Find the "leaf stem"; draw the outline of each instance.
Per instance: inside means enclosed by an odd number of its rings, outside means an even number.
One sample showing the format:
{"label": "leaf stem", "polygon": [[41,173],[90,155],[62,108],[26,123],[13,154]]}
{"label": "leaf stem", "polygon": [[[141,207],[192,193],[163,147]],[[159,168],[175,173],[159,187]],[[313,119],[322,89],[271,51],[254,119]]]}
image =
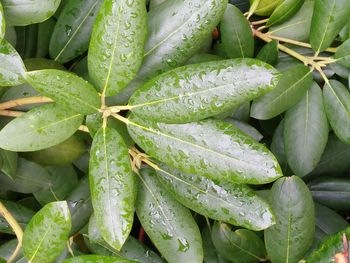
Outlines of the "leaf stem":
{"label": "leaf stem", "polygon": [[115,113],[111,113],[111,116],[126,124],[127,125],[131,123],[128,119],[120,115]]}
{"label": "leaf stem", "polygon": [[251,22],[252,25],[258,25],[266,23],[268,20],[269,19],[264,19],[260,20]]}
{"label": "leaf stem", "polygon": [[23,235],[23,231],[22,229],[16,220],[3,204],[0,200],[0,213],[8,223],[11,227],[15,233],[18,241],[18,243],[15,250],[8,260],[7,263],[9,263],[13,262],[19,253],[22,245]]}
{"label": "leaf stem", "polygon": [[46,103],[53,102],[53,100],[47,97],[43,96],[34,96],[32,97],[22,98],[11,100],[1,103],[0,104],[0,110],[8,109],[11,108],[19,106],[34,104],[42,103]]}
{"label": "leaf stem", "polygon": [[24,112],[19,111],[5,110],[0,110],[0,116],[14,117],[18,117],[22,115]]}

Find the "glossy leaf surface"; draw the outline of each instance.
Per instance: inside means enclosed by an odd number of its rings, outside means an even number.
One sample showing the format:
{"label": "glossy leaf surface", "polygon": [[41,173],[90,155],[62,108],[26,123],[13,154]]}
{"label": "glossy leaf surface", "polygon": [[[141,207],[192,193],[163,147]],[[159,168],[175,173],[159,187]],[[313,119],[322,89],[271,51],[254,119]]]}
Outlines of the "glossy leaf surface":
{"label": "glossy leaf surface", "polygon": [[89,49],[88,58],[88,66],[90,77],[100,90],[108,96],[115,95],[127,85],[135,76],[142,62],[143,50],[147,32],[145,0],[121,1],[113,0],[104,1],[97,16],[92,33]]}
{"label": "glossy leaf surface", "polygon": [[262,261],[266,254],[263,241],[253,232],[245,229],[241,229],[233,230],[231,226],[227,224],[223,223],[216,222],[212,229],[212,241],[218,252],[222,257],[234,263],[249,263],[258,262]]}
{"label": "glossy leaf surface", "polygon": [[222,43],[224,47],[226,53],[228,57],[232,58],[247,57],[252,57],[254,54],[254,39],[252,31],[248,22],[246,18],[240,10],[234,5],[228,4],[220,24],[220,30]]}
{"label": "glossy leaf surface", "polygon": [[317,165],[320,160],[328,140],[328,121],[324,110],[322,92],[318,85],[314,83],[301,100],[295,106],[288,110],[285,116],[284,135],[286,155],[289,165],[295,174],[302,177],[312,171]]}
{"label": "glossy leaf surface", "polygon": [[68,207],[65,201],[53,202],[46,205],[37,213],[33,217],[25,230],[23,238],[23,252],[27,260],[33,263],[48,263],[53,261],[60,255],[66,244],[71,226],[71,220]]}
{"label": "glossy leaf surface", "polygon": [[84,53],[88,48],[92,30],[92,26],[96,19],[97,14],[103,0],[79,0],[77,1],[68,1],[63,10],[55,26],[50,42],[50,55],[56,62],[65,63]]}
{"label": "glossy leaf surface", "polygon": [[113,129],[109,128],[102,128],[95,134],[91,150],[91,155],[89,163],[89,173],[91,194],[91,198],[95,216],[102,235],[107,243],[118,250],[122,247],[130,232],[132,227],[134,215],[134,208],[136,196],[136,185],[135,178],[132,172],[128,153],[128,149],[119,133]]}
{"label": "glossy leaf surface", "polygon": [[5,34],[6,27],[4,14],[2,5],[0,2],[0,40],[2,40],[4,38]]}
{"label": "glossy leaf surface", "polygon": [[277,63],[278,59],[278,42],[274,40],[269,43],[265,44],[263,48],[258,53],[256,58],[266,62],[267,63],[273,65]]}
{"label": "glossy leaf surface", "polygon": [[9,25],[19,26],[23,26],[42,22],[49,18],[54,14],[57,9],[59,5],[61,0],[47,0],[43,1],[39,0],[3,0],[2,2],[5,14],[6,20]]}
{"label": "glossy leaf surface", "polygon": [[26,81],[24,80],[25,68],[21,58],[15,49],[3,38],[0,42],[0,62],[1,60],[0,69],[0,86],[6,86],[17,85],[21,84]]}
{"label": "glossy leaf surface", "polygon": [[183,173],[162,165],[160,169],[156,170],[159,180],[164,186],[180,203],[194,211],[207,217],[254,230],[262,230],[274,224],[274,217],[272,211],[267,203],[261,199],[247,186],[229,183],[220,186],[207,178],[193,174],[189,174]]}
{"label": "glossy leaf surface", "polygon": [[116,257],[112,257],[97,255],[84,255],[82,256],[74,257],[66,260],[61,263],[137,263],[137,261],[134,261]]}
{"label": "glossy leaf surface", "polygon": [[293,176],[291,177],[281,178],[274,183],[271,191],[269,200],[276,217],[276,225],[275,225],[264,231],[265,243],[268,255],[271,261],[276,263],[283,262],[296,263],[301,259],[311,246],[315,229],[315,224],[314,205],[311,194],[303,181],[299,177]]}
{"label": "glossy leaf surface", "polygon": [[100,98],[97,92],[91,84],[74,74],[63,71],[52,69],[47,69],[45,70],[33,71],[26,73],[26,79],[33,88],[43,95],[50,97],[58,104],[76,113],[80,113],[84,115],[92,114],[97,112],[100,106]]}
{"label": "glossy leaf surface", "polygon": [[280,168],[275,158],[265,147],[230,124],[221,121],[211,120],[207,120],[195,123],[181,124],[170,124],[146,122],[135,119],[132,115],[129,119],[128,129],[131,136],[148,154],[157,159],[172,167],[191,174],[197,174],[211,179],[215,182],[224,182],[224,181],[241,183],[260,184],[271,182],[282,176]]}
{"label": "glossy leaf surface", "polygon": [[149,169],[142,169],[139,184],[140,187],[138,195],[138,201],[136,207],[136,212],[141,223],[147,234],[166,260],[170,263],[187,262],[199,263],[203,261],[203,252],[201,236],[198,227],[189,210],[177,202],[164,188],[157,179],[154,171]]}
{"label": "glossy leaf surface", "polygon": [[238,59],[234,60],[217,61],[187,66],[170,71],[151,80],[133,94],[129,101],[132,112],[143,118],[169,123],[181,123],[200,120],[226,111],[245,102],[252,100],[265,93],[272,90],[277,84],[279,77],[279,73],[273,68],[267,64],[254,59]]}
{"label": "glossy leaf surface", "polygon": [[309,89],[312,84],[312,73],[309,68],[303,65],[298,65],[284,72],[281,78],[276,87],[273,91],[266,94],[260,97],[253,102],[251,110],[251,117],[263,120],[270,119],[280,114],[286,110],[293,106],[304,96],[305,92]]}
{"label": "glossy leaf surface", "polygon": [[272,25],[279,24],[287,20],[293,16],[300,8],[304,3],[306,1],[302,0],[286,0],[281,2],[274,11],[269,18],[266,24],[267,27],[270,27]]}
{"label": "glossy leaf surface", "polygon": [[337,62],[345,67],[350,67],[350,40],[348,40],[343,43],[343,44],[338,47],[334,57],[337,61]]}
{"label": "glossy leaf surface", "polygon": [[0,131],[0,147],[7,150],[14,151],[32,151],[44,149],[57,144],[69,138],[78,128],[82,122],[83,116],[61,107],[52,104],[35,108],[12,121]]}
{"label": "glossy leaf surface", "polygon": [[350,2],[346,0],[316,0],[315,3],[314,10],[310,32],[310,43],[314,51],[319,52],[323,51],[330,46],[340,31],[348,21],[350,14]]}
{"label": "glossy leaf surface", "polygon": [[16,152],[8,151],[1,149],[0,150],[0,159],[2,163],[1,170],[1,171],[11,178],[14,178],[16,174],[17,167],[17,163],[18,155]]}

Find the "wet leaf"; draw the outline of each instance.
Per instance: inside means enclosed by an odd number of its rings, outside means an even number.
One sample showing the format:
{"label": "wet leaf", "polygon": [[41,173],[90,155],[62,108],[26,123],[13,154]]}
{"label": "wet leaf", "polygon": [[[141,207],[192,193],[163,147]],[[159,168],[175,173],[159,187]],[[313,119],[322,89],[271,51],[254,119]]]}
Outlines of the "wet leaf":
{"label": "wet leaf", "polygon": [[129,260],[121,258],[116,257],[112,257],[96,255],[84,255],[82,256],[74,257],[66,260],[61,263],[138,263],[135,261]]}
{"label": "wet leaf", "polygon": [[4,38],[5,34],[6,27],[4,15],[2,4],[0,2],[0,41]]}

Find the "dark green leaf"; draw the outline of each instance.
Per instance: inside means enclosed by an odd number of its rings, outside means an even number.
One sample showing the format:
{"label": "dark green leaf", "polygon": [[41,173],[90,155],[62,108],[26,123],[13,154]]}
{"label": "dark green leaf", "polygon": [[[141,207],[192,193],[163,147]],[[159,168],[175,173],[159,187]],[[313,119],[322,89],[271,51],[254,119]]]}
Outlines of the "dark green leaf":
{"label": "dark green leaf", "polygon": [[115,95],[125,87],[136,75],[141,65],[143,53],[143,47],[147,36],[146,9],[145,0],[122,1],[116,0],[106,0],[103,3],[97,16],[93,30],[90,43],[88,57],[89,73],[91,78],[100,90],[108,96]]}
{"label": "dark green leaf", "polygon": [[244,229],[238,229],[233,231],[232,226],[228,225],[228,224],[216,222],[213,227],[211,236],[215,247],[220,255],[231,262],[236,263],[250,263],[263,261],[266,253],[265,248],[263,242],[254,232]]}
{"label": "dark green leaf", "polygon": [[32,71],[26,73],[26,79],[32,87],[43,95],[50,97],[58,104],[63,106],[73,112],[80,113],[86,115],[96,113],[100,107],[100,98],[97,92],[91,84],[74,74],[54,69],[46,69],[44,70]]}
{"label": "dark green leaf", "polygon": [[0,42],[0,62],[1,60],[0,69],[0,86],[6,86],[17,85],[21,84],[25,82],[24,77],[25,71],[25,67],[21,58],[15,49],[3,38]]}
{"label": "dark green leaf", "polygon": [[84,256],[75,257],[68,259],[62,262],[63,263],[137,263],[136,261],[115,257],[102,256],[98,255],[82,255]]}
{"label": "dark green leaf", "polygon": [[219,56],[211,54],[205,53],[198,53],[191,57],[186,63],[186,65],[202,63],[206,62],[222,60],[223,58]]}
{"label": "dark green leaf", "polygon": [[252,30],[247,19],[238,8],[233,5],[228,4],[225,12],[220,24],[221,40],[223,44],[226,53],[228,57],[232,58],[243,57],[252,57],[254,54],[254,39],[253,35]]}
{"label": "dark green leaf", "polygon": [[248,187],[244,185],[228,183],[221,185],[216,184],[212,181],[204,177],[193,174],[182,173],[174,169],[161,165],[161,168],[157,169],[157,174],[160,181],[169,192],[183,205],[198,213],[213,219],[222,221],[254,230],[261,230],[269,227],[275,223],[272,211],[267,203],[261,199]]}
{"label": "dark green leaf", "polygon": [[264,45],[265,46],[261,49],[256,57],[256,58],[266,62],[269,64],[274,65],[278,62],[278,42],[274,40],[270,42]]}
{"label": "dark green leaf", "polygon": [[284,135],[286,156],[290,167],[296,175],[301,177],[312,171],[317,165],[320,160],[328,140],[328,130],[329,130],[327,118],[324,110],[322,92],[318,85],[314,83],[301,100],[293,107],[286,112],[284,123]]}
{"label": "dark green leaf", "polygon": [[276,159],[265,147],[230,124],[216,120],[207,120],[195,123],[181,124],[170,124],[146,122],[131,116],[128,122],[128,129],[130,134],[137,144],[141,146],[148,154],[172,167],[191,174],[195,174],[209,178],[218,183],[225,181],[232,182],[256,184],[261,184],[271,182],[275,180],[282,175],[281,171]]}
{"label": "dark green leaf", "polygon": [[346,210],[350,207],[350,180],[343,178],[336,178],[322,177],[312,181],[308,184],[314,200],[329,207],[333,209]]}
{"label": "dark green leaf", "polygon": [[276,70],[266,63],[251,59],[237,59],[233,60],[218,61],[186,66],[170,71],[151,80],[133,94],[129,101],[132,112],[143,118],[169,123],[181,123],[195,121],[219,114],[243,103],[252,100],[265,93],[272,90],[277,84],[279,78],[279,74]]}
{"label": "dark green leaf", "polygon": [[16,152],[7,151],[2,149],[0,149],[0,158],[2,161],[1,171],[11,178],[14,178],[16,174],[17,166],[17,160],[18,156]]}
{"label": "dark green leaf", "polygon": [[[15,250],[18,243],[18,241],[17,239],[13,239],[9,241],[8,241],[0,246],[0,262],[3,263],[9,262],[8,261],[9,259]],[[17,260],[21,259],[23,256],[21,248],[20,251],[16,257],[14,259],[16,263],[20,263],[21,262]],[[3,258],[4,260],[5,261],[1,261]]]}
{"label": "dark green leaf", "polygon": [[138,199],[136,207],[136,211],[139,219],[147,234],[166,260],[170,263],[188,262],[195,263],[201,263],[203,260],[203,252],[201,236],[198,228],[189,210],[177,202],[164,188],[157,179],[154,171],[147,169],[142,169],[140,177]]}
{"label": "dark green leaf", "polygon": [[61,13],[53,32],[50,43],[50,55],[56,62],[65,63],[84,53],[88,49],[93,23],[95,22],[98,11],[103,0],[76,0],[74,1],[68,1]]}
{"label": "dark green leaf", "polygon": [[190,57],[199,51],[221,19],[227,5],[227,0],[174,0],[170,1],[166,1],[148,13],[148,39],[145,45],[145,52],[142,65],[137,76],[122,93],[118,94],[118,102],[126,103],[131,95],[141,84],[163,72],[184,65]]}
{"label": "dark green leaf", "polygon": [[343,44],[338,47],[334,57],[337,61],[340,64],[345,67],[350,67],[350,39],[346,41]]}
{"label": "dark green leaf", "polygon": [[310,43],[314,51],[318,53],[323,51],[330,46],[340,31],[345,25],[348,22],[350,14],[350,2],[347,0],[316,0],[315,3],[310,32]]}
{"label": "dark green leaf", "polygon": [[43,1],[39,0],[20,0],[22,1],[14,0],[2,0],[2,2],[5,14],[6,20],[9,25],[22,26],[42,22],[51,17],[55,12],[60,4],[60,0],[47,0]]}
{"label": "dark green leaf", "polygon": [[128,150],[122,138],[116,130],[108,128],[102,128],[95,134],[91,150],[91,154],[89,166],[89,170],[91,197],[93,207],[97,222],[102,235],[109,245],[118,250],[120,249],[129,235],[132,227],[134,215],[134,208],[136,196],[136,185],[135,178],[132,171],[128,154]]}
{"label": "dark green leaf", "polygon": [[251,110],[251,117],[264,120],[266,119],[270,119],[282,113],[286,110],[293,106],[304,96],[305,92],[309,89],[312,84],[312,71],[307,67],[303,65],[298,65],[284,72],[281,78],[276,87],[273,91],[266,94],[260,97],[253,102]]}
{"label": "dark green leaf", "polygon": [[66,201],[62,201],[58,202],[53,202],[46,205],[37,213],[36,213],[27,226],[24,233],[22,245],[23,247],[23,252],[26,258],[32,263],[47,263],[54,261],[62,252],[66,244],[71,226],[71,220],[68,207]]}
{"label": "dark green leaf", "polygon": [[52,34],[56,21],[52,16],[51,18],[42,23],[38,24],[38,28],[37,45],[36,52],[35,56],[38,58],[44,58],[48,55],[49,51],[49,45]]}
{"label": "dark green leaf", "polygon": [[331,236],[320,245],[318,249],[311,254],[307,259],[306,262],[309,263],[326,263],[335,262],[335,256],[337,253],[341,253],[344,251],[343,240],[343,236],[344,234],[348,241],[350,238],[350,228],[346,228],[338,233]]}
{"label": "dark green leaf", "polygon": [[276,225],[275,225],[264,231],[265,241],[267,251],[270,260],[275,263],[296,262],[301,259],[308,250],[312,244],[315,228],[315,224],[314,205],[311,194],[303,181],[299,177],[294,176],[290,177],[282,178],[275,182],[272,188],[270,196],[270,203],[276,216]]}
{"label": "dark green leaf", "polygon": [[78,128],[82,122],[83,116],[79,114],[70,112],[72,111],[53,104],[42,106],[33,109],[12,121],[0,131],[0,147],[7,150],[14,151],[34,151],[44,149],[56,145],[70,137]]}
{"label": "dark green leaf", "polygon": [[209,227],[205,227],[202,231],[203,248],[204,252],[204,262],[207,263],[228,263],[228,261],[220,256],[217,251],[212,241],[211,236],[211,230]]}
{"label": "dark green leaf", "polygon": [[293,16],[301,7],[304,4],[305,0],[285,0],[280,3],[269,18],[266,24],[267,27],[269,27],[276,24],[279,24],[287,20]]}
{"label": "dark green leaf", "polygon": [[5,37],[5,33],[6,27],[4,15],[3,10],[2,4],[0,2],[0,41]]}
{"label": "dark green leaf", "polygon": [[276,36],[288,38],[299,41],[308,41],[310,32],[311,23],[314,4],[314,0],[306,0],[303,5],[295,15],[286,21],[279,25],[270,27],[269,33]]}
{"label": "dark green leaf", "polygon": [[347,88],[340,82],[336,80],[331,80],[325,84],[323,90],[324,105],[327,116],[331,126],[338,138],[342,141],[346,143],[350,143],[350,94]]}

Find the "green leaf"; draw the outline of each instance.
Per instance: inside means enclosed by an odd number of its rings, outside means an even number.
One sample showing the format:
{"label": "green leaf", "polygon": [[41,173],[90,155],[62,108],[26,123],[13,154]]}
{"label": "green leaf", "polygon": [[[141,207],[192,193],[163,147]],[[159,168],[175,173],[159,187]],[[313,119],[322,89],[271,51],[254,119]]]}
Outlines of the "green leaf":
{"label": "green leaf", "polygon": [[5,33],[6,27],[4,15],[2,4],[0,2],[0,41],[5,37]]}
{"label": "green leaf", "polygon": [[143,53],[143,47],[147,36],[146,19],[146,9],[145,0],[122,1],[114,0],[105,0],[102,5],[96,19],[93,30],[90,43],[88,57],[88,63],[89,73],[91,78],[98,88],[108,96],[115,95],[125,87],[136,75],[141,65]]}
{"label": "green leaf", "polygon": [[336,80],[331,80],[325,84],[323,90],[323,95],[325,110],[330,124],[338,138],[342,141],[346,143],[350,143],[350,94],[347,88],[340,82]]}
{"label": "green leaf", "polygon": [[283,0],[277,7],[269,18],[266,24],[267,28],[273,25],[279,24],[287,20],[295,15],[301,7],[304,4],[305,0]]}
{"label": "green leaf", "polygon": [[216,220],[227,222],[233,225],[241,226],[250,229],[258,231],[269,227],[275,223],[273,214],[268,204],[257,196],[248,186],[237,184],[228,183],[221,185],[216,184],[212,181],[204,177],[193,174],[189,174],[183,173],[165,166],[161,165],[159,169],[156,169],[157,174],[160,181],[164,186],[166,190],[172,194],[181,204],[200,214]]}
{"label": "green leaf", "polygon": [[15,49],[3,38],[0,42],[0,62],[1,60],[0,69],[0,86],[8,86],[17,85],[21,84],[25,82],[24,77],[25,71],[25,67],[21,58]]}
{"label": "green leaf", "polygon": [[14,0],[2,0],[3,7],[5,12],[6,22],[10,25],[19,26],[23,26],[42,22],[51,17],[55,12],[60,4],[60,0],[47,0],[43,1],[39,0],[20,0],[22,1]]}
{"label": "green leaf", "polygon": [[[6,200],[0,200],[3,204],[9,211],[21,227],[23,229],[25,229],[27,224],[33,216],[34,216],[35,212],[28,208],[24,206],[14,202]],[[1,215],[0,218],[0,231],[1,233],[14,234],[13,230],[12,229],[5,219],[3,219]]]}
{"label": "green leaf", "polygon": [[51,167],[47,168],[49,175],[49,180],[46,181],[47,187],[45,187],[39,191],[35,192],[34,196],[39,203],[43,205],[47,204],[47,203],[55,201],[64,200],[67,196],[74,188],[78,182],[78,178],[73,166],[61,166]]}
{"label": "green leaf", "polygon": [[108,128],[102,128],[95,134],[91,150],[91,154],[89,166],[89,171],[91,195],[92,204],[98,225],[102,235],[109,245],[118,250],[120,249],[129,235],[133,224],[135,199],[136,199],[136,185],[135,178],[132,171],[128,154],[128,150],[122,138],[116,130]]}
{"label": "green leaf", "polygon": [[276,225],[275,225],[264,231],[265,243],[269,258],[273,263],[286,262],[290,263],[299,261],[308,250],[312,244],[315,228],[315,224],[314,205],[311,194],[304,182],[299,177],[293,176],[279,179],[273,184],[270,196],[270,203],[276,216]]}
{"label": "green leaf", "polygon": [[316,0],[315,3],[314,10],[310,32],[310,43],[314,51],[318,53],[323,51],[330,46],[340,31],[345,25],[349,21],[350,11],[350,2],[347,0]]}
{"label": "green leaf", "polygon": [[129,101],[129,105],[134,113],[142,118],[169,123],[181,123],[195,121],[219,114],[231,109],[236,106],[249,101],[273,89],[277,84],[279,77],[279,73],[268,64],[252,59],[237,59],[233,60],[217,61],[187,66],[175,69],[151,80],[135,92]]}
{"label": "green leaf", "polygon": [[293,106],[304,96],[305,92],[309,89],[313,82],[312,75],[312,71],[307,67],[303,65],[298,65],[284,72],[281,78],[276,87],[273,91],[266,94],[260,97],[253,102],[251,110],[251,117],[263,120],[270,119],[282,113]]}
{"label": "green leaf", "polygon": [[[0,262],[2,263],[6,263],[12,255],[15,250],[18,243],[18,241],[17,239],[13,239],[9,241],[8,241],[0,246]],[[15,258],[15,262],[20,263],[19,259],[23,258],[22,250],[20,249],[19,253],[18,254]],[[4,261],[1,260],[4,259]]]}
{"label": "green leaf", "polygon": [[350,39],[349,39],[346,41],[341,45],[337,48],[334,58],[336,59],[338,63],[345,67],[350,67]]}
{"label": "green leaf", "polygon": [[342,142],[332,133],[329,137],[325,150],[318,165],[312,173],[312,175],[326,174],[329,175],[337,175],[347,171],[350,169],[350,145]]}
{"label": "green leaf", "polygon": [[219,255],[212,241],[211,236],[211,230],[209,227],[205,227],[202,231],[203,248],[204,252],[204,262],[207,263],[227,263],[230,262],[226,260]]}
{"label": "green leaf", "polygon": [[92,30],[92,26],[96,19],[97,14],[103,0],[79,0],[77,1],[68,1],[61,13],[53,31],[50,43],[50,55],[56,62],[65,63],[84,53],[88,48]]}
{"label": "green leaf", "polygon": [[96,255],[84,255],[82,256],[74,257],[66,260],[61,263],[137,263],[137,261],[130,260],[116,257],[112,257]]}
{"label": "green leaf", "polygon": [[134,91],[142,84],[161,73],[183,65],[195,54],[200,51],[203,45],[211,34],[213,29],[218,25],[226,8],[227,4],[226,0],[175,0],[171,1],[167,1],[152,10],[148,14],[148,38],[145,47],[145,51],[142,65],[136,77],[122,93],[118,94],[118,102],[126,103]]}
{"label": "green leaf", "polygon": [[71,220],[68,207],[66,201],[61,201],[59,202],[53,202],[46,205],[38,212],[32,218],[24,232],[22,245],[23,247],[23,252],[26,258],[32,263],[42,263],[54,261],[62,252],[66,244],[71,226]]}
{"label": "green leaf", "polygon": [[131,116],[128,123],[128,129],[131,136],[138,145],[144,149],[146,153],[172,167],[188,173],[206,177],[219,184],[224,181],[241,183],[260,184],[271,182],[282,176],[280,168],[275,158],[265,147],[230,124],[221,121],[213,120],[207,120],[195,123],[181,124],[170,124],[146,122]]}
{"label": "green leaf", "polygon": [[36,52],[35,56],[39,58],[44,58],[48,55],[49,51],[49,45],[53,30],[56,23],[56,20],[52,17],[42,23],[38,24],[38,28],[37,45]]}
{"label": "green leaf", "polygon": [[2,149],[0,149],[0,158],[2,161],[1,171],[5,174],[11,178],[14,178],[16,174],[17,167],[17,163],[18,155],[16,152],[7,151]]}
{"label": "green leaf", "polygon": [[275,40],[274,40],[270,42],[264,45],[264,46],[259,52],[256,57],[258,59],[264,61],[269,64],[274,65],[278,62],[278,42]]}
{"label": "green leaf", "polygon": [[280,3],[283,0],[249,0],[249,1],[251,5],[252,12],[260,16],[269,16]]}
{"label": "green leaf", "polygon": [[263,261],[266,253],[263,241],[253,232],[245,229],[237,229],[233,231],[232,226],[224,223],[216,222],[215,223],[212,229],[212,241],[218,252],[222,257],[234,263],[250,263]]}
{"label": "green leaf", "polygon": [[96,113],[100,107],[100,97],[97,92],[91,84],[74,74],[69,72],[52,69],[46,69],[44,70],[32,71],[26,73],[26,79],[31,86],[40,93],[53,99],[56,103],[65,107],[73,112],[85,115]]}
{"label": "green leaf", "polygon": [[186,63],[186,65],[195,64],[201,63],[214,61],[218,61],[224,59],[221,57],[216,55],[205,53],[200,53],[193,55]]}
{"label": "green leaf", "polygon": [[288,110],[285,116],[284,135],[286,156],[290,167],[296,175],[301,177],[312,171],[317,165],[320,160],[328,140],[328,121],[324,110],[322,92],[319,86],[315,82],[301,100],[295,106]]}
{"label": "green leaf", "polygon": [[275,130],[273,134],[272,141],[270,147],[271,152],[272,152],[278,161],[282,169],[283,175],[287,172],[289,168],[285,151],[284,129],[284,120],[281,120],[279,124]]}
{"label": "green leaf", "polygon": [[325,263],[334,262],[335,260],[335,255],[344,251],[343,240],[343,236],[344,234],[348,241],[350,238],[350,228],[346,228],[338,233],[331,236],[320,245],[318,249],[313,252],[307,259],[307,263]]}
{"label": "green leaf", "polygon": [[247,19],[238,8],[231,4],[228,4],[226,10],[220,23],[221,40],[224,47],[226,53],[229,58],[246,57],[252,57],[254,54],[254,39],[251,27]]}
{"label": "green leaf", "polygon": [[269,33],[276,36],[289,38],[294,40],[301,41],[308,41],[309,39],[310,30],[313,11],[314,5],[314,1],[306,0],[303,5],[295,15],[283,23],[276,26],[271,26],[269,29]]}
{"label": "green leaf", "polygon": [[141,223],[147,234],[165,259],[170,263],[188,262],[195,263],[201,263],[203,260],[203,252],[201,236],[198,227],[189,210],[177,202],[164,188],[157,179],[154,171],[150,169],[142,169],[140,177],[139,186],[140,186],[136,208],[137,215]]}
{"label": "green leaf", "polygon": [[248,135],[257,141],[261,141],[263,139],[263,135],[254,127],[244,122],[235,120],[236,119],[229,118],[227,118],[223,121],[230,123],[235,126],[247,135]]}
{"label": "green leaf", "polygon": [[78,128],[82,122],[83,116],[77,113],[73,113],[69,110],[53,104],[46,105],[35,108],[15,119],[5,126],[0,132],[0,147],[7,150],[14,151],[34,151],[44,149],[56,145],[70,137]]}
{"label": "green leaf", "polygon": [[161,4],[165,2],[167,0],[150,0],[149,3],[149,9],[151,10],[157,7]]}
{"label": "green leaf", "polygon": [[342,210],[347,210],[350,206],[350,180],[345,178],[340,178],[320,177],[308,183],[311,192],[314,200],[329,207],[333,209]]}

